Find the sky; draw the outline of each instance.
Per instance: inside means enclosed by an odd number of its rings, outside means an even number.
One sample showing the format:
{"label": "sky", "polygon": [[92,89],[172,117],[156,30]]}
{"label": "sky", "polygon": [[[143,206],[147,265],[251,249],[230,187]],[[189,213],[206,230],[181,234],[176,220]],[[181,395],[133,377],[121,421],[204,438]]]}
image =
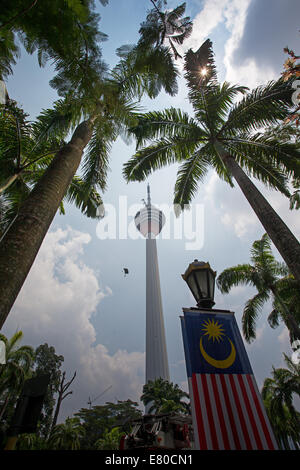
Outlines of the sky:
{"label": "sky", "polygon": [[[252,243],[263,235],[264,230],[238,187],[230,188],[212,170],[202,183],[183,224],[183,236],[178,236],[181,220],[176,220],[168,211],[172,204],[177,167],[173,166],[157,171],[146,182],[126,184],[122,176],[122,166],[135,152],[135,142],[129,144],[118,138],[111,150],[108,190],[102,195],[108,216],[101,222],[84,217],[76,208],[66,205],[66,215],[56,215],[33,266],[3,328],[3,333],[9,337],[17,330],[23,330],[23,343],[36,347],[45,343],[54,346],[57,354],[64,356],[63,369],[69,379],[76,370],[77,374],[71,387],[73,394],[64,400],[58,422],[72,415],[102,394],[93,404],[97,405],[129,399],[139,402],[145,377],[145,281],[146,250],[145,241],[134,229],[133,218],[145,198],[149,181],[153,204],[165,209],[167,222],[157,242],[166,337],[171,380],[187,391],[187,380],[180,322],[183,307],[195,306],[194,300],[181,276],[194,259],[208,261],[218,275],[227,267],[249,262]],[[208,38],[212,39],[219,80],[248,86],[250,89],[280,76],[286,56],[282,49],[286,46],[299,52],[299,27],[300,3],[295,0],[187,0],[186,14],[191,16],[194,25],[191,37],[185,42],[182,53],[191,47],[194,51]],[[101,16],[100,29],[110,37],[103,45],[103,57],[111,67],[118,61],[115,51],[120,45],[137,42],[139,25],[152,5],[149,0],[111,0],[105,8],[97,1],[96,7]],[[33,118],[44,108],[50,107],[57,98],[56,92],[48,86],[53,72],[51,66],[39,69],[36,56],[29,56],[24,51],[7,83],[8,94]],[[250,344],[245,344],[259,389],[274,367],[283,367],[283,352],[291,354],[287,331],[283,324],[273,331],[266,321],[272,305],[266,304],[257,323],[257,338]],[[215,307],[234,311],[239,327],[245,302],[256,293],[253,288],[240,286],[223,296],[216,288]],[[289,201],[277,192],[268,190],[258,183],[259,189],[298,238],[300,233],[299,213],[289,210]],[[142,99],[143,110],[156,110],[172,106],[192,113],[185,84],[181,77],[177,96],[171,97],[162,92],[156,100]],[[168,0],[169,8],[178,6],[177,0]],[[123,267],[128,267],[129,273],[125,278]],[[274,254],[280,260],[280,256],[274,247]]]}

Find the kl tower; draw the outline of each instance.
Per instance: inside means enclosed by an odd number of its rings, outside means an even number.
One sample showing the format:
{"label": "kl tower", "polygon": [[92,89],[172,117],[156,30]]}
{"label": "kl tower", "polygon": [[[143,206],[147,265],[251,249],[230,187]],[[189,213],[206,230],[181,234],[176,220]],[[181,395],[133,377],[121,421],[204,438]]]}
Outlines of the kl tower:
{"label": "kl tower", "polygon": [[159,234],[164,224],[165,220],[163,213],[151,204],[150,193],[150,188],[148,183],[147,190],[147,203],[145,203],[145,207],[138,212],[135,217],[135,223],[137,228],[146,239],[146,372],[145,383],[160,378],[170,381],[167,353],[161,294],[158,264],[156,241],[155,237]]}

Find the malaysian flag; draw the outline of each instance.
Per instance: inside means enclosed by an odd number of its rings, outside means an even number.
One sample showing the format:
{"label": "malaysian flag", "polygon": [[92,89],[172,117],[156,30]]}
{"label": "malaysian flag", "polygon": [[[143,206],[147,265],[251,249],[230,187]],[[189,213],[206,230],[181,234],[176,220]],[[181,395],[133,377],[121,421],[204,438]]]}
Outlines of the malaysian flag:
{"label": "malaysian flag", "polygon": [[184,309],[184,315],[181,319],[184,346],[192,413],[196,449],[203,450],[272,450],[277,449],[277,444],[267,416],[235,318],[233,312],[214,310],[210,311],[192,310]]}

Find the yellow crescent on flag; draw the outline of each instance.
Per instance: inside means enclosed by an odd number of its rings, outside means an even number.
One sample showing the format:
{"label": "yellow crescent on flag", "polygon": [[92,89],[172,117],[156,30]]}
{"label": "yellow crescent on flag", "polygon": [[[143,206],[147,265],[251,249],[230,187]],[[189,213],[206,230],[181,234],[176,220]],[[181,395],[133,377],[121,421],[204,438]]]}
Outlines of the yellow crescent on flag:
{"label": "yellow crescent on flag", "polygon": [[236,358],[236,351],[235,347],[230,338],[227,338],[231,346],[231,350],[229,355],[225,359],[219,360],[221,359],[216,359],[210,356],[205,350],[202,342],[203,336],[208,335],[208,339],[219,342],[221,340],[223,340],[222,336],[225,336],[224,331],[221,324],[217,321],[211,320],[206,321],[204,326],[205,334],[201,336],[200,343],[200,350],[205,360],[211,365],[216,368],[225,369],[230,367],[234,362]]}
{"label": "yellow crescent on flag", "polygon": [[231,351],[228,357],[222,360],[219,360],[215,359],[207,354],[207,353],[204,349],[202,343],[202,338],[201,336],[200,343],[200,350],[204,358],[208,363],[217,368],[225,369],[230,367],[234,362],[236,357],[236,351],[234,346],[232,342],[228,337],[228,339],[231,345]]}

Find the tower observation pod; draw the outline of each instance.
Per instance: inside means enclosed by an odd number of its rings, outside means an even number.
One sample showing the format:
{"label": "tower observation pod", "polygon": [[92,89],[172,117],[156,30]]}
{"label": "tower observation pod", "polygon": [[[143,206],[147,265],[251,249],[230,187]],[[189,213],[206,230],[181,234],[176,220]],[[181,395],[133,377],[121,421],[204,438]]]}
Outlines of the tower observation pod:
{"label": "tower observation pod", "polygon": [[165,222],[165,218],[162,212],[156,208],[151,204],[150,193],[150,188],[148,183],[147,190],[147,202],[144,207],[135,215],[135,223],[137,228],[146,239],[146,372],[145,383],[160,378],[170,381],[167,353],[161,294],[156,241],[156,237],[160,232]]}

